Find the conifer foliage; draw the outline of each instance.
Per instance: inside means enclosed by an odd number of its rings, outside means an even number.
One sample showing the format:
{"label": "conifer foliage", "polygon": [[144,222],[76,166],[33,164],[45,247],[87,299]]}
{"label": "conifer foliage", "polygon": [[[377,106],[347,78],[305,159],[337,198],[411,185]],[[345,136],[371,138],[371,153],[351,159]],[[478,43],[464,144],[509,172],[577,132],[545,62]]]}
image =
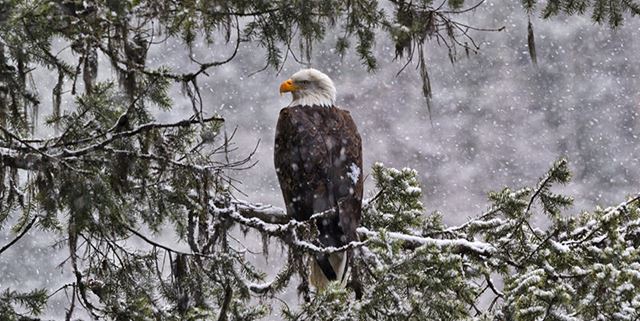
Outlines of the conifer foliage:
{"label": "conifer foliage", "polygon": [[[233,155],[233,135],[223,134],[224,115],[204,116],[198,79],[238,56],[242,42],[250,42],[264,48],[266,64],[278,70],[286,59],[309,59],[314,45],[332,32],[341,32],[336,44],[338,54],[353,49],[368,69],[378,66],[372,50],[377,32],[385,32],[396,44],[396,57],[418,62],[427,98],[431,93],[424,51],[428,44],[447,46],[452,63],[458,56],[479,50],[471,33],[498,30],[470,26],[455,19],[483,5],[462,0],[441,2],[423,1],[218,1],[0,0],[0,229],[12,229],[10,242],[0,245],[0,264],[7,264],[6,257],[13,245],[43,229],[56,235],[55,245],[69,250],[59,267],[72,272],[73,279],[56,289],[0,289],[0,320],[40,320],[53,297],[67,295],[66,320],[81,318],[107,320],[256,320],[275,312],[290,320],[492,320],[627,320],[640,318],[640,215],[637,195],[616,206],[568,216],[572,198],[554,193],[554,186],[568,182],[571,176],[565,159],[559,159],[534,187],[489,193],[490,208],[461,226],[445,227],[438,213],[428,213],[421,201],[422,191],[415,170],[396,170],[376,163],[371,172],[377,188],[365,202],[360,240],[338,249],[318,246],[313,221],[335,214],[332,210],[316,214],[309,223],[290,220],[280,208],[236,199],[234,171],[250,169],[253,155]],[[192,48],[197,42],[211,43],[222,36],[230,53],[227,59],[205,62],[193,60],[197,68],[188,71],[146,66],[148,48],[171,39]],[[353,252],[352,281],[346,289],[335,285],[314,294],[306,283],[307,258],[310,254],[345,250]],[[593,20],[619,26],[626,12],[638,14],[638,4],[632,0],[558,1],[546,1],[542,17],[592,12]],[[271,242],[287,250],[278,273],[267,273],[256,267],[241,244],[242,232],[261,235],[266,256]],[[193,114],[174,122],[158,122],[153,115],[172,108],[171,86],[179,86],[192,103]],[[35,72],[53,72],[57,81],[48,98],[30,76]],[[157,242],[156,234],[169,230],[179,235],[181,246]],[[53,137],[37,137],[35,128],[42,116],[56,133]],[[294,306],[279,303],[284,291],[298,291],[301,304]],[[63,41],[74,60],[63,59],[53,40]],[[545,229],[532,225],[532,218],[546,214],[550,223]],[[97,80],[100,67],[114,71],[115,79]],[[38,110],[44,99],[51,99],[52,113],[43,116]],[[535,13],[536,1],[523,1],[524,9]],[[134,240],[144,245],[133,247],[125,240]],[[362,292],[362,298],[354,300],[354,289]],[[102,56],[108,65],[98,64]]]}

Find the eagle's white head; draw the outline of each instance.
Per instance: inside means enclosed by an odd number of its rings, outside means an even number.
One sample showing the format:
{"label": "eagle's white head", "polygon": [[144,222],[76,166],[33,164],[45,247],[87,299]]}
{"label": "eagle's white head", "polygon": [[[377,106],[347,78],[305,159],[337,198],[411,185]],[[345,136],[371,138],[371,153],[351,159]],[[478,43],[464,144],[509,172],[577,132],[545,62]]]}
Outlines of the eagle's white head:
{"label": "eagle's white head", "polygon": [[293,97],[290,107],[299,105],[306,106],[311,106],[315,105],[329,107],[334,105],[336,98],[336,90],[332,81],[327,75],[313,68],[300,70],[291,76],[291,78],[283,82],[280,86],[280,93],[291,92]]}

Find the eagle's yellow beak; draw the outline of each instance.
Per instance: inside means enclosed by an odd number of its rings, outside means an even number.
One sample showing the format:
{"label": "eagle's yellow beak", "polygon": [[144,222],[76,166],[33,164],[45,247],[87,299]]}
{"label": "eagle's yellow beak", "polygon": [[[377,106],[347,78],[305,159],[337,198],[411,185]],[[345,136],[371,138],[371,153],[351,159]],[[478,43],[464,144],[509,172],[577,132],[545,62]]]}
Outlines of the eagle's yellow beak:
{"label": "eagle's yellow beak", "polygon": [[286,92],[290,92],[295,91],[299,89],[294,83],[292,79],[289,79],[281,83],[280,88],[280,93],[281,95]]}

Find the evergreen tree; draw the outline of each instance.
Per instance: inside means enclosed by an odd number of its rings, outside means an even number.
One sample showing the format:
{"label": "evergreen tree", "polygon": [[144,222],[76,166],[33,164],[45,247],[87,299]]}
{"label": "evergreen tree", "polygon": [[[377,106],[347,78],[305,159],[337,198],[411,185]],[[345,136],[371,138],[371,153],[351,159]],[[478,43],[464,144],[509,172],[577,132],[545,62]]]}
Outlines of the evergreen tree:
{"label": "evergreen tree", "polygon": [[[454,320],[465,319],[528,320],[637,319],[640,309],[639,218],[637,195],[617,206],[568,217],[562,215],[573,199],[551,192],[552,184],[565,183],[571,178],[565,159],[558,160],[535,187],[490,193],[491,208],[483,214],[456,228],[444,226],[438,213],[428,214],[420,201],[421,191],[415,171],[375,165],[372,171],[377,190],[366,203],[360,242],[353,242],[345,248],[354,251],[353,275],[359,275],[364,297],[355,301],[351,288],[333,287],[310,296],[305,285],[306,255],[346,249],[320,248],[314,242],[313,223],[291,221],[281,209],[239,200],[235,197],[233,171],[250,168],[252,155],[238,158],[232,154],[232,138],[222,133],[223,115],[205,116],[198,80],[210,71],[233,60],[245,41],[264,47],[266,65],[278,70],[287,58],[309,60],[314,43],[322,41],[329,32],[341,32],[335,47],[340,55],[353,48],[369,70],[377,66],[372,50],[377,32],[384,32],[396,42],[396,57],[417,62],[426,98],[432,95],[424,47],[439,43],[448,49],[450,59],[479,50],[471,33],[501,30],[471,26],[456,20],[484,3],[470,4],[462,0],[435,3],[431,1],[210,1],[34,1],[0,0],[0,223],[4,229],[10,222],[15,237],[0,248],[0,261],[8,248],[39,229],[53,232],[69,253],[61,268],[72,270],[74,281],[57,289],[4,289],[0,294],[0,320],[37,320],[52,297],[68,293],[67,321],[77,316],[113,320],[256,320],[275,311],[278,293],[297,286],[303,298],[300,307],[284,307],[283,316],[293,320],[357,319],[362,320]],[[148,66],[147,55],[150,47],[174,38],[192,49],[198,41],[212,42],[221,36],[232,53],[221,61],[200,62],[190,57],[199,67],[188,72]],[[593,21],[619,27],[626,13],[639,14],[640,8],[634,0],[560,1],[548,1],[540,10],[543,18],[592,12]],[[274,278],[261,271],[231,242],[240,230],[262,234],[266,252],[270,238],[288,250],[287,261]],[[42,97],[37,94],[40,88],[30,80],[32,73],[47,71],[58,76],[51,95],[53,109],[45,122],[57,130],[55,137],[35,137]],[[154,113],[174,107],[169,88],[180,85],[193,106],[191,117],[171,123],[156,122]],[[188,250],[154,241],[154,235],[167,228],[175,231]],[[71,63],[60,56],[54,40],[64,41],[75,60]],[[530,225],[533,215],[547,215],[551,223],[545,230]],[[98,68],[111,68],[118,77],[98,81]],[[533,27],[528,27],[531,59],[536,62]],[[146,245],[132,249],[121,241],[136,238]],[[536,13],[536,1],[522,1],[525,11]],[[489,295],[490,303],[482,306],[479,298]],[[98,63],[105,56],[108,66]]]}

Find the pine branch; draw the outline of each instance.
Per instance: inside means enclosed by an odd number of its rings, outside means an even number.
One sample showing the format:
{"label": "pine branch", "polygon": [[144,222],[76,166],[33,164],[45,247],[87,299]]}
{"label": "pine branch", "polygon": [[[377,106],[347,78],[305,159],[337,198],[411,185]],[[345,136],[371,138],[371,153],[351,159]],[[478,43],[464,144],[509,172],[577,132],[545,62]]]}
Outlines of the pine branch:
{"label": "pine branch", "polygon": [[[78,158],[100,150],[124,153],[144,159],[162,161],[166,161],[179,167],[185,167],[199,172],[207,169],[207,167],[199,167],[195,165],[187,164],[151,154],[137,154],[127,151],[121,151],[113,149],[107,146],[121,139],[140,135],[155,129],[178,128],[187,127],[200,122],[196,119],[187,119],[172,123],[162,123],[152,122],[140,125],[133,129],[128,131],[124,131],[113,134],[98,134],[100,135],[79,139],[71,142],[48,144],[51,142],[58,142],[60,137],[56,137],[44,140],[31,140],[28,142],[0,125],[0,130],[13,139],[18,141],[26,147],[15,146],[11,144],[6,144],[1,147],[7,151],[0,150],[0,165],[8,167],[26,170],[39,170],[42,164],[48,161],[61,161],[69,168],[74,169],[65,161],[68,160]],[[224,118],[214,116],[203,119],[203,123],[216,122],[223,122]],[[91,144],[85,147],[77,149],[67,149],[68,146],[80,145],[83,144]],[[46,153],[55,150],[59,150],[60,147],[62,150],[56,153]]]}
{"label": "pine branch", "polygon": [[[186,127],[200,122],[196,119],[188,119],[172,123],[158,123],[154,122],[140,125],[133,129],[132,130],[119,132],[111,135],[107,135],[107,138],[99,142],[83,148],[75,150],[64,149],[61,153],[51,156],[56,157],[77,157],[102,148],[119,139],[134,136],[155,129],[169,128]],[[220,121],[224,121],[224,119],[219,117],[214,116],[202,120],[205,122]],[[92,141],[96,138],[92,138],[88,141]]]}

